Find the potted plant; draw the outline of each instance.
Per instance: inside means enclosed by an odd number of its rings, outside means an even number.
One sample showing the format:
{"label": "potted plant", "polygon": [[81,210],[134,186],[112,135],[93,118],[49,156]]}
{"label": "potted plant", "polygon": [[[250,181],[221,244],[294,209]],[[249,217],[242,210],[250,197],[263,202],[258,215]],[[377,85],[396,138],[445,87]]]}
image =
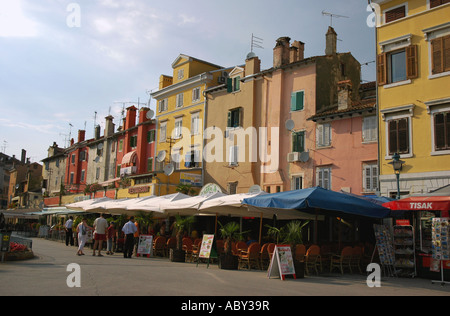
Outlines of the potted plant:
{"label": "potted plant", "polygon": [[179,216],[181,215],[176,215],[176,220],[174,224],[177,234],[176,232],[177,244],[176,249],[170,249],[170,260],[174,262],[184,262],[185,260],[185,252],[182,248],[182,240],[183,234],[186,228],[190,226],[195,220],[195,216],[183,217]]}
{"label": "potted plant", "polygon": [[239,233],[240,227],[238,223],[234,222],[230,222],[223,226],[220,222],[218,222],[221,227],[220,230],[221,236],[225,239],[224,248],[224,253],[221,254],[219,258],[219,268],[223,269],[234,270],[238,269],[238,257],[232,254],[232,242],[238,240],[239,240],[241,234]]}
{"label": "potted plant", "polygon": [[302,232],[303,228],[309,224],[309,220],[302,223],[299,221],[291,221],[283,228],[283,232],[284,242],[290,245],[294,263],[294,267],[296,272],[296,276],[300,278],[304,277],[305,261],[299,261],[295,259],[295,254],[296,248],[298,244],[303,244],[302,236]]}

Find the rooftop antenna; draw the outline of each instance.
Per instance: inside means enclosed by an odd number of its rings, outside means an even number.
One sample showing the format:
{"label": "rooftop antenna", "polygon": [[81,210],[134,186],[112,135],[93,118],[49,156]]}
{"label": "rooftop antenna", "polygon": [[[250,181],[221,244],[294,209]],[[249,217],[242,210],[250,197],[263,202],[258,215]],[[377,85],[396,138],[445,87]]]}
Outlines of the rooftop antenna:
{"label": "rooftop antenna", "polygon": [[333,22],[333,17],[336,18],[349,18],[348,16],[340,15],[332,13],[326,12],[327,11],[322,11],[322,15],[325,16],[330,16],[330,25],[332,28],[333,24],[332,24]]}
{"label": "rooftop antenna", "polygon": [[255,36],[254,35],[252,32],[251,45],[251,52],[253,52],[254,48],[258,48],[263,49],[265,48],[262,46],[263,39],[260,38]]}
{"label": "rooftop antenna", "polygon": [[6,153],[7,143],[8,143],[5,139],[3,142],[2,151],[5,155]]}
{"label": "rooftop antenna", "polygon": [[70,147],[71,137],[71,130],[73,126],[69,121],[69,131],[68,146],[66,147]]}

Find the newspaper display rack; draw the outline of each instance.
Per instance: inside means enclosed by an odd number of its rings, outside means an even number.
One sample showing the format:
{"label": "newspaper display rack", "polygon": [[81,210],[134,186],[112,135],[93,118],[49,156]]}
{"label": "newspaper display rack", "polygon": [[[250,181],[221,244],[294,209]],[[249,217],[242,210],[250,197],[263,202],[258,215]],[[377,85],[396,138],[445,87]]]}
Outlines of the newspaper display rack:
{"label": "newspaper display rack", "polygon": [[398,272],[404,275],[414,277],[417,275],[416,270],[415,245],[414,230],[413,226],[409,225],[396,225],[393,227],[394,231],[394,242],[395,262],[395,266]]}
{"label": "newspaper display rack", "polygon": [[395,259],[393,243],[391,232],[388,226],[384,225],[374,225],[374,229],[376,241],[376,248],[373,253],[371,262],[373,262],[373,258],[376,250],[378,250],[379,260],[385,275],[391,276],[396,274],[395,267]]}
{"label": "newspaper display rack", "polygon": [[448,243],[450,219],[448,218],[433,218],[432,223],[432,259],[439,262],[438,269],[441,273],[441,280],[432,280],[432,283],[439,283],[442,285],[450,283],[450,282],[444,281],[444,271],[443,262],[450,259],[450,248]]}

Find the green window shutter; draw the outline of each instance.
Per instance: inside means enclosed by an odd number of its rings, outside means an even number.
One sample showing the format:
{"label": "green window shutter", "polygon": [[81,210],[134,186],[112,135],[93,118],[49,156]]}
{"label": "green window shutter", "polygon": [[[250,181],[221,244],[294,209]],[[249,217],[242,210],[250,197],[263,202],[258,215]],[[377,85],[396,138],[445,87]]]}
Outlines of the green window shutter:
{"label": "green window shutter", "polygon": [[303,110],[304,106],[304,91],[300,91],[296,92],[293,92],[291,95],[291,111],[294,111]]}
{"label": "green window shutter", "polygon": [[227,78],[227,92],[229,93],[233,91],[233,79],[229,78]]}
{"label": "green window shutter", "polygon": [[147,165],[147,171],[150,172],[153,170],[153,158],[148,158]]}
{"label": "green window shutter", "polygon": [[232,127],[231,124],[232,124],[231,120],[232,116],[232,112],[230,111],[228,111],[227,123],[227,127]]}
{"label": "green window shutter", "polygon": [[151,131],[148,131],[147,134],[147,143],[150,143],[151,141]]}
{"label": "green window shutter", "polygon": [[297,95],[295,92],[291,94],[291,111],[296,111]]}
{"label": "green window shutter", "polygon": [[234,78],[234,87],[233,91],[237,91],[240,90],[240,76],[236,76],[238,77]]}

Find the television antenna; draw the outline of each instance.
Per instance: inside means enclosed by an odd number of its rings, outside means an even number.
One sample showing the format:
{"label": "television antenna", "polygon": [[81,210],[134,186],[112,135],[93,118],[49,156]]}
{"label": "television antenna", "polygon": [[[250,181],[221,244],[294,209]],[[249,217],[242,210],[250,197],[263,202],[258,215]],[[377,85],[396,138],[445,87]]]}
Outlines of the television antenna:
{"label": "television antenna", "polygon": [[251,52],[253,52],[254,48],[258,48],[263,49],[265,48],[262,46],[263,39],[255,36],[254,35],[252,32],[251,45]]}
{"label": "television antenna", "polygon": [[333,26],[333,18],[349,18],[348,16],[340,15],[332,13],[326,12],[327,11],[322,11],[322,15],[325,16],[330,16],[330,26]]}

